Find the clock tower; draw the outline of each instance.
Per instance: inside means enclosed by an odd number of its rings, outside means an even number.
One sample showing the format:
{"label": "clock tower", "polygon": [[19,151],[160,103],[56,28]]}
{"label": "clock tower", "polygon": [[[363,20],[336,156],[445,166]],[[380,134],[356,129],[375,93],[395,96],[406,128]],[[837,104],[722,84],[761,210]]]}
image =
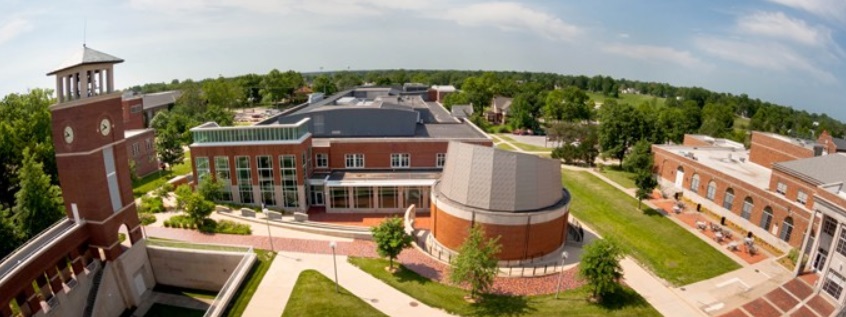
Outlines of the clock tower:
{"label": "clock tower", "polygon": [[121,225],[126,225],[130,240],[133,244],[142,237],[132,190],[122,116],[121,92],[114,92],[114,64],[123,63],[122,59],[94,50],[83,45],[82,49],[55,70],[46,75],[56,77],[57,103],[50,107],[52,115],[52,132],[59,178],[68,217],[85,225],[90,237],[90,246],[97,255],[101,249],[106,260],[114,260],[123,252],[118,239],[118,231]]}

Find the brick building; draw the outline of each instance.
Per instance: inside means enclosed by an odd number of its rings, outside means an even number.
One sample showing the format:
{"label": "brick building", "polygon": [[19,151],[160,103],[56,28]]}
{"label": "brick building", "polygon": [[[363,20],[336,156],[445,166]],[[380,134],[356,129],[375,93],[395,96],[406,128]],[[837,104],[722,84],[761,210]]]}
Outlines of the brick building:
{"label": "brick building", "polygon": [[746,230],[748,235],[756,237],[773,246],[786,252],[791,249],[803,250],[801,257],[808,260],[807,265],[797,268],[797,273],[806,270],[815,271],[823,277],[815,288],[838,303],[843,303],[846,271],[842,266],[846,259],[846,232],[840,228],[846,219],[846,195],[843,190],[843,184],[846,180],[846,153],[837,153],[836,148],[830,146],[833,142],[828,133],[823,133],[817,141],[797,139],[769,133],[753,132],[749,149],[736,142],[699,135],[686,135],[682,145],[653,145],[655,171],[665,192],[680,194],[696,203],[698,208],[705,208],[722,217],[722,221],[732,223]]}
{"label": "brick building", "polygon": [[323,207],[329,212],[399,212],[412,203],[422,211],[428,210],[431,190],[447,159],[447,148],[450,141],[456,141],[491,146],[491,139],[471,123],[457,119],[437,103],[425,101],[420,95],[408,95],[401,90],[388,87],[368,87],[348,90],[314,103],[301,105],[254,126],[220,127],[212,122],[191,129],[195,140],[191,147],[195,180],[211,175],[226,181],[224,200],[251,205],[263,204],[287,210],[307,210],[310,206]]}

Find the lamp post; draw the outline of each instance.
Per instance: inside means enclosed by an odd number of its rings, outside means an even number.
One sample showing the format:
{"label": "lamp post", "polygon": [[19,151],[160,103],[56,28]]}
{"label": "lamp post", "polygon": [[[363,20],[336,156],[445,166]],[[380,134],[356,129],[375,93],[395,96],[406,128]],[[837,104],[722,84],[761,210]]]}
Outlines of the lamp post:
{"label": "lamp post", "polygon": [[567,251],[563,251],[561,255],[562,256],[561,265],[561,271],[560,271],[556,290],[556,294],[555,299],[558,299],[560,291],[561,284],[564,270],[563,269],[564,263],[565,261],[568,257],[568,253]]}
{"label": "lamp post", "polygon": [[268,237],[272,252],[276,252],[274,247],[270,228],[269,223],[269,215],[268,210],[263,202],[262,207],[262,211],[265,215],[267,228],[268,233]]}
{"label": "lamp post", "polygon": [[339,293],[338,279],[337,270],[337,265],[335,247],[336,249],[336,242],[334,241],[330,241],[329,245],[332,250],[333,258],[334,271],[335,281],[335,285],[336,293]]}

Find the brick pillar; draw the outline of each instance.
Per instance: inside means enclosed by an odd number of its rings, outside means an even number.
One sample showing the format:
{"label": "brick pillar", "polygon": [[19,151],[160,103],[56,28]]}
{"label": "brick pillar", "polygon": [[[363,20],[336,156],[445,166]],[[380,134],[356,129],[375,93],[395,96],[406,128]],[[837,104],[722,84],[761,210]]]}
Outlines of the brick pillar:
{"label": "brick pillar", "polygon": [[122,248],[120,244],[118,244],[109,249],[105,249],[104,252],[107,261],[113,261],[117,259],[122,253],[123,252]]}
{"label": "brick pillar", "polygon": [[42,310],[41,299],[37,295],[32,287],[24,287],[24,293],[26,296],[26,302],[32,316]]}
{"label": "brick pillar", "polygon": [[[59,293],[59,292],[63,290],[62,281],[60,277],[59,272],[55,264],[47,269],[47,276],[49,277],[49,281],[50,287],[55,295]],[[45,299],[50,298],[46,293],[45,295]]]}
{"label": "brick pillar", "polygon": [[11,299],[2,299],[4,300],[0,300],[0,317],[11,317],[12,315],[12,311],[10,305],[10,303]]}
{"label": "brick pillar", "polygon": [[129,236],[131,244],[132,245],[134,246],[137,242],[143,238],[142,230],[140,226],[139,226],[134,230],[129,232]]}
{"label": "brick pillar", "polygon": [[[15,298],[15,301],[18,305],[22,315],[25,316],[31,316],[32,314],[27,304],[27,295],[25,290],[17,294]],[[28,288],[31,289],[31,287]]]}
{"label": "brick pillar", "polygon": [[72,249],[70,252],[71,266],[73,273],[77,276],[83,274],[84,270],[84,264],[83,262],[84,260],[77,249]]}

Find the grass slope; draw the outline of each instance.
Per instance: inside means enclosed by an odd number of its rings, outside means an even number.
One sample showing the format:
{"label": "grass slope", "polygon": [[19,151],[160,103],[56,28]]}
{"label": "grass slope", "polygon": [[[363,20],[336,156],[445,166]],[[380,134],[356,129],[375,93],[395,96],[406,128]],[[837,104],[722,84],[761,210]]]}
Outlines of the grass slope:
{"label": "grass slope", "polygon": [[241,316],[256,290],[258,286],[268,270],[276,254],[265,250],[254,250],[257,253],[256,262],[251,270],[248,274],[245,281],[236,293],[223,316],[234,317]]}
{"label": "grass slope", "polygon": [[184,159],[182,164],[178,164],[173,166],[171,171],[156,172],[148,175],[133,182],[133,193],[135,197],[139,197],[163,185],[173,177],[186,174],[192,172],[191,157],[190,151],[186,151],[184,155]]}
{"label": "grass slope", "polygon": [[632,178],[636,175],[633,173],[624,171],[617,165],[606,165],[601,173],[606,177],[625,188],[635,188],[637,187]]}
{"label": "grass slope", "polygon": [[740,266],[711,246],[664,216],[646,207],[643,212],[636,210],[637,201],[587,172],[562,170],[562,182],[572,194],[571,213],[606,237],[615,236],[629,254],[650,269],[653,273],[675,285],[684,285],[711,278],[736,269]]}
{"label": "grass slope", "polygon": [[300,273],[282,316],[299,317],[306,317],[311,316],[320,317],[343,316],[387,316],[351,293],[344,288],[340,288],[340,293],[334,292],[335,285],[333,281],[315,270],[305,270]]}
{"label": "grass slope", "polygon": [[349,262],[378,279],[427,305],[445,310],[450,313],[465,316],[590,316],[661,316],[645,300],[628,287],[620,294],[608,299],[604,305],[592,304],[587,301],[589,291],[585,287],[562,292],[557,300],[554,294],[538,296],[517,296],[489,295],[479,304],[468,304],[462,297],[467,294],[465,290],[433,281],[401,266],[399,271],[392,275],[383,269],[389,264],[386,259],[356,258],[350,257]]}

